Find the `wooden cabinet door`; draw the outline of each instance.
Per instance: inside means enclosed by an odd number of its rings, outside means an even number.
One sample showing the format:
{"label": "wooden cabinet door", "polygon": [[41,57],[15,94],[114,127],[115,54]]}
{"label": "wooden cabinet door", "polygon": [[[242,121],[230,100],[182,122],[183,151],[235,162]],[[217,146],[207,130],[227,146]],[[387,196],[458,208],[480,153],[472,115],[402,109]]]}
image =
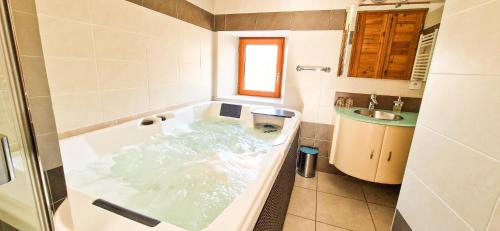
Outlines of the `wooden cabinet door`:
{"label": "wooden cabinet door", "polygon": [[380,78],[383,70],[383,66],[388,37],[390,29],[390,16],[392,15],[385,12],[360,12],[357,16],[356,30],[354,38],[349,70],[349,76],[354,77]]}
{"label": "wooden cabinet door", "polygon": [[390,20],[391,28],[387,43],[387,49],[385,55],[383,67],[382,78],[389,79],[410,79],[412,69],[419,40],[421,31],[423,26],[427,10],[410,10],[406,11],[400,11],[390,14],[389,18]]}
{"label": "wooden cabinet door", "polygon": [[385,125],[381,125],[357,121],[342,117],[337,122],[338,130],[333,149],[332,147],[333,163],[338,169],[352,176],[365,180],[374,181],[378,164],[383,138],[386,127]]}
{"label": "wooden cabinet door", "polygon": [[377,182],[389,184],[400,184],[402,181],[414,132],[414,127],[408,127],[388,126],[386,127],[379,161],[375,181]]}

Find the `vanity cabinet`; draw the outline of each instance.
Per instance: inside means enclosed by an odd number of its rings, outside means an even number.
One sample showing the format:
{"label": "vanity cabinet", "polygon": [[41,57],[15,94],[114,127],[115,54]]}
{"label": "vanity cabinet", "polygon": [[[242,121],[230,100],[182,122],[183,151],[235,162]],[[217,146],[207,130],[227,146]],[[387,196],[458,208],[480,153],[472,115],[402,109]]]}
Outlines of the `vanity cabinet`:
{"label": "vanity cabinet", "polygon": [[369,181],[388,184],[401,184],[410,148],[414,130],[414,127],[409,127],[385,125],[365,122],[355,120],[341,116],[339,116],[336,122],[331,154],[330,155],[330,163],[335,165],[338,169],[347,174],[357,178]]}

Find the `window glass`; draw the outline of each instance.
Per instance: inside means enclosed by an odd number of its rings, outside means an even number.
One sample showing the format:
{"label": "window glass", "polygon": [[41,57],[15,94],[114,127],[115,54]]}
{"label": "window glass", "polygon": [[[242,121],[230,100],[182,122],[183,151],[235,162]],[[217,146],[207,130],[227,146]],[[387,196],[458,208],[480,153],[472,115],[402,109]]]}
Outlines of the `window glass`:
{"label": "window glass", "polygon": [[278,54],[278,46],[274,45],[246,45],[245,62],[245,73],[244,86],[245,90],[264,91],[269,92],[273,92],[275,88],[277,73],[276,67]]}

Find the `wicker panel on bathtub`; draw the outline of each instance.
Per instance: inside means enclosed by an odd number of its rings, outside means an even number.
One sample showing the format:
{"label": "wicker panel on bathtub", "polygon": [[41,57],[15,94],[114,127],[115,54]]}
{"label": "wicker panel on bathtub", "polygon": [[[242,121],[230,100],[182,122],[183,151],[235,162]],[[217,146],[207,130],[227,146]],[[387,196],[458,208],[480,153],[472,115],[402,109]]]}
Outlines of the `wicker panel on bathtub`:
{"label": "wicker panel on bathtub", "polygon": [[298,143],[298,132],[289,150],[286,158],[275,181],[261,212],[254,228],[254,231],[281,231],[283,228],[285,218],[291,194],[294,184],[296,167],[296,163]]}

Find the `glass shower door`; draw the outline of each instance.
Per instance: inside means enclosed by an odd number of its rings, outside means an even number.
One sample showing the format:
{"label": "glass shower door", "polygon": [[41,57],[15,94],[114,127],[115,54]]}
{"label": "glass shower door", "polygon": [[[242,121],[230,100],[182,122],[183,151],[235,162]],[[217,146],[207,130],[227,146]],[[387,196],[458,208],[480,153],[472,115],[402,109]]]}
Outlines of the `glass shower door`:
{"label": "glass shower door", "polygon": [[48,218],[46,198],[43,194],[40,170],[34,150],[31,137],[26,110],[24,106],[14,51],[7,13],[4,5],[0,5],[0,12],[0,90],[0,231],[29,230],[48,230],[51,226]]}

